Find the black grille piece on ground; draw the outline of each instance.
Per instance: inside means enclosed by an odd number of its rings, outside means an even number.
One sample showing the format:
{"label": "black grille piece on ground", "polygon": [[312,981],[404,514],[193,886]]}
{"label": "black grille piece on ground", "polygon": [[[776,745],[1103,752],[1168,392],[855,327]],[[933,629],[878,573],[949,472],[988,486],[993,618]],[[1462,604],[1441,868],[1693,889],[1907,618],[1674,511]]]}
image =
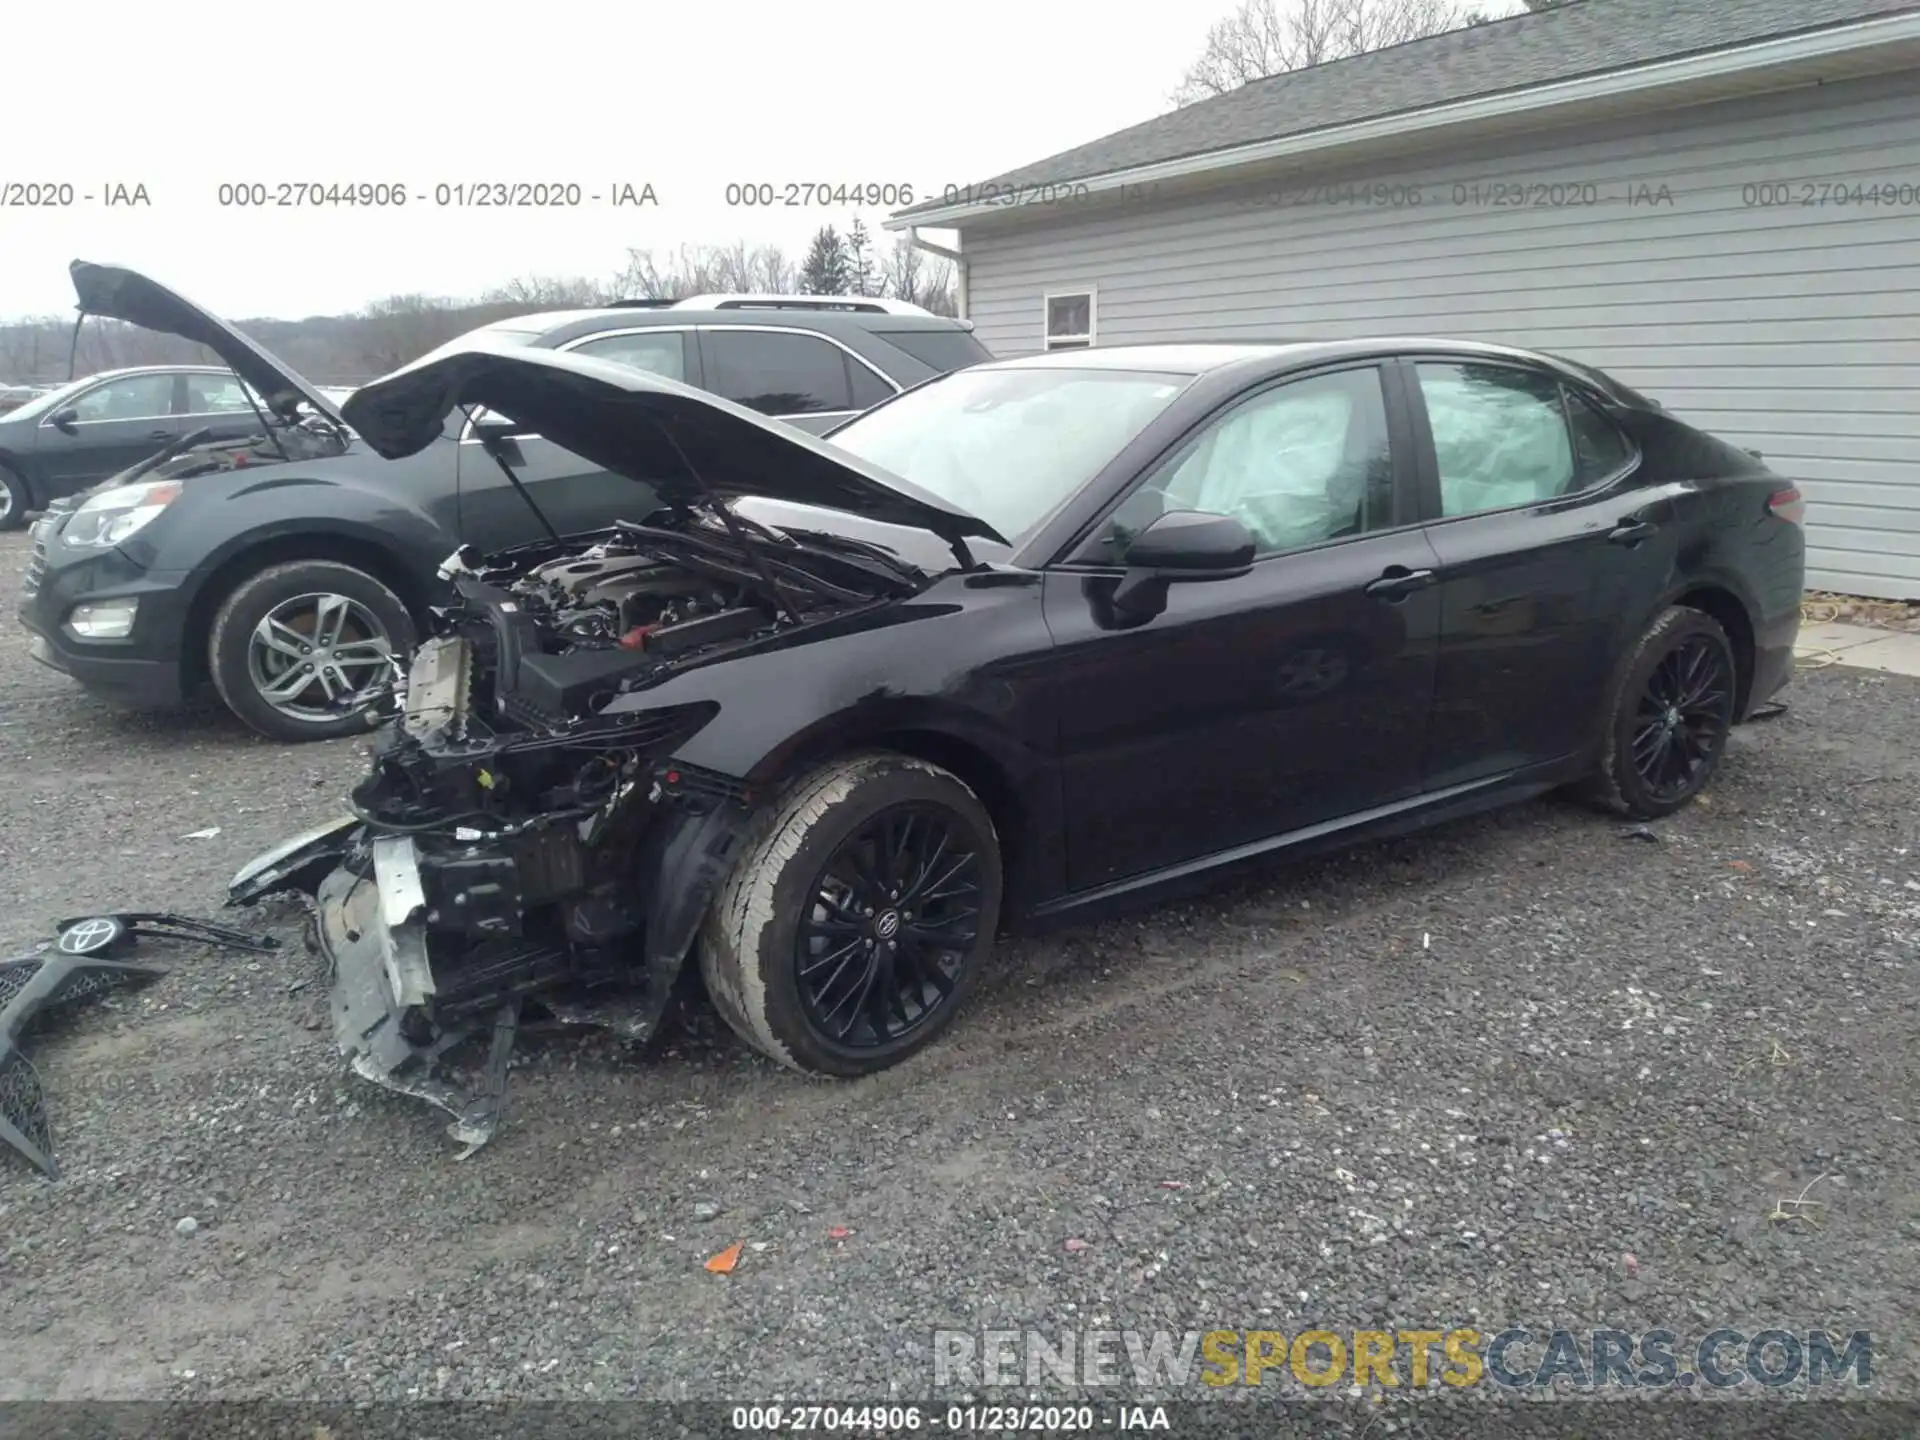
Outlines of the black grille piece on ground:
{"label": "black grille piece on ground", "polygon": [[41,1013],[89,999],[121,984],[149,980],[167,973],[159,967],[51,953],[0,961],[0,1141],[18,1151],[50,1178],[58,1177],[42,1090],[36,1073],[18,1044]]}

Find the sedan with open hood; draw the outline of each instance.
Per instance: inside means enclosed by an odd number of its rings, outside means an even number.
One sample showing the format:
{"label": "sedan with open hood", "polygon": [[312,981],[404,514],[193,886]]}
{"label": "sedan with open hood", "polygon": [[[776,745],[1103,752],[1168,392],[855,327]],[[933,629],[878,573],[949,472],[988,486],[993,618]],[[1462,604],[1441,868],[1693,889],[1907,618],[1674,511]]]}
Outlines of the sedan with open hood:
{"label": "sedan with open hood", "polygon": [[[585,536],[447,556],[441,572],[454,597],[392,691],[349,817],[263,854],[234,877],[231,903],[302,890],[334,973],[334,1037],[358,1074],[441,1105],[469,1146],[494,1134],[516,1030],[527,1015],[650,1036],[690,962],[726,1022],[779,1063],[833,1077],[880,1071],[924,1047],[954,1019],[1001,931],[1180,886],[1277,855],[1419,826],[1569,784],[1634,817],[1664,816],[1689,803],[1718,766],[1730,730],[1787,681],[1804,565],[1798,492],[1749,453],[1709,437],[1591,368],[1504,347],[1441,341],[1110,347],[981,364],[916,387],[817,440],[685,385],[601,362],[467,338],[357,391],[342,412],[361,442],[397,463],[429,446],[463,406],[499,416],[498,447],[530,429],[648,488],[650,512]],[[469,1041],[486,1056],[477,1085],[456,1086],[446,1067]]]}

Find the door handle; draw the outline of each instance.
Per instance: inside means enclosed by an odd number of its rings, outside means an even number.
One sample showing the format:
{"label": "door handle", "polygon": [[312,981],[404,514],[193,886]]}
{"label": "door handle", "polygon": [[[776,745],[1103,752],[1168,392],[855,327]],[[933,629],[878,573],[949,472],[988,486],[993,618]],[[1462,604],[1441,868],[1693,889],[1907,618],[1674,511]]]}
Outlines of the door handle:
{"label": "door handle", "polygon": [[1654,523],[1637,517],[1630,517],[1620,522],[1606,537],[1610,542],[1628,546],[1636,545],[1650,537],[1658,527]]}
{"label": "door handle", "polygon": [[155,440],[168,440],[173,438],[173,432],[166,429],[157,429],[149,432],[149,438]]}
{"label": "door handle", "polygon": [[1377,579],[1365,586],[1365,593],[1392,602],[1397,602],[1412,593],[1434,583],[1434,573],[1430,570],[1412,570],[1399,566],[1391,566]]}

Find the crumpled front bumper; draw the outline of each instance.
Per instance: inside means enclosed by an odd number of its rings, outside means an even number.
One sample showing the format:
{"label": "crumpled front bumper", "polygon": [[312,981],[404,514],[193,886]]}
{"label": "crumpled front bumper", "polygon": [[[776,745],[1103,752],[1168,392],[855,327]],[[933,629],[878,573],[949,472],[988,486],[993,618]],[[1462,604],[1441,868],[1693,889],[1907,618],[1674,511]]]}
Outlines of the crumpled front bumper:
{"label": "crumpled front bumper", "polygon": [[[229,889],[229,904],[249,904],[277,891],[297,890],[313,898],[311,941],[330,966],[333,1031],[337,1047],[359,1077],[432,1104],[453,1118],[447,1132],[470,1153],[492,1137],[500,1121],[507,1069],[521,1014],[521,994],[560,1026],[591,1025],[635,1042],[655,1033],[689,956],[701,916],[736,855],[747,817],[743,806],[723,804],[678,811],[650,830],[630,863],[635,893],[646,897],[644,926],[633,937],[627,985],[522,982],[481,1003],[470,985],[460,994],[463,960],[448,960],[447,935],[429,941],[431,875],[423,882],[421,852],[408,835],[373,835],[357,823],[342,821],[291,840],[242,867]],[[491,1047],[477,1088],[466,1089],[442,1075],[441,1064],[457,1046],[491,1034]],[[436,954],[454,969],[436,975]]]}
{"label": "crumpled front bumper", "polygon": [[416,1043],[406,1035],[408,1011],[431,1002],[433,984],[420,905],[424,904],[410,840],[384,836],[374,843],[375,876],[370,880],[342,865],[322,882],[315,898],[315,939],[333,974],[331,1005],[335,1043],[360,1077],[435,1105],[454,1118],[448,1132],[458,1143],[476,1148],[490,1139],[498,1122],[500,1108],[485,1097],[467,1093],[436,1074],[436,1063],[447,1051],[476,1034],[477,1026],[448,1028],[427,1043]]}

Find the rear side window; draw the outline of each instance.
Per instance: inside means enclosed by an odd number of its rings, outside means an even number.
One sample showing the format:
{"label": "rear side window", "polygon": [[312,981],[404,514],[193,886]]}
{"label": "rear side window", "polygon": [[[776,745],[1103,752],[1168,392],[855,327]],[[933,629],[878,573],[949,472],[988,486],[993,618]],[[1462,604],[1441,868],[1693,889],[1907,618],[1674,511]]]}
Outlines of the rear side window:
{"label": "rear side window", "polygon": [[784,332],[714,329],[706,333],[710,388],[723,397],[771,417],[860,409],[853,399],[847,356],[840,348],[816,336]]}
{"label": "rear side window", "polygon": [[851,387],[851,396],[854,407],[863,410],[881,402],[895,393],[894,389],[865,364],[849,358],[847,363]]}
{"label": "rear side window", "polygon": [[1567,418],[1573,444],[1576,473],[1573,489],[1583,489],[1616,473],[1628,463],[1633,454],[1630,442],[1599,410],[1572,389],[1563,389]]}
{"label": "rear side window", "polygon": [[247,394],[236,376],[190,375],[186,381],[186,413],[193,415],[248,411],[251,407]]}
{"label": "rear side window", "polygon": [[585,342],[573,347],[576,352],[682,382],[687,379],[685,332],[662,331],[615,335]]}
{"label": "rear side window", "polygon": [[877,337],[938,372],[943,373],[993,359],[992,355],[972,334],[962,330],[945,328],[871,332]]}

